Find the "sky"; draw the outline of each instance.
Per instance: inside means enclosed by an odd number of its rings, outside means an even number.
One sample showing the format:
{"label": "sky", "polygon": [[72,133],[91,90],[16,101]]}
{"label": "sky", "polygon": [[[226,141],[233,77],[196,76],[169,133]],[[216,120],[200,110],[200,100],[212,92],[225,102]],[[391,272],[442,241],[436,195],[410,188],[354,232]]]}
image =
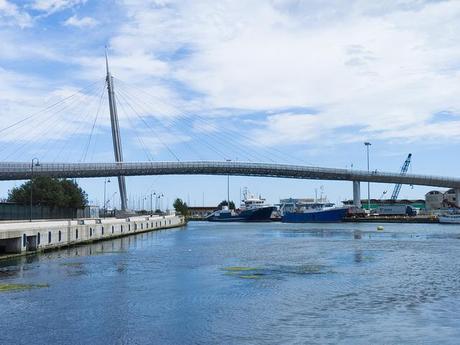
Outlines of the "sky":
{"label": "sky", "polygon": [[[356,169],[366,169],[365,141],[371,142],[370,163],[372,170],[396,172],[400,169],[408,153],[413,155],[410,173],[457,176],[460,166],[457,159],[460,137],[460,1],[387,0],[375,1],[353,0],[234,0],[228,1],[202,0],[186,1],[164,0],[0,0],[0,160],[29,162],[35,157],[44,162],[109,162],[114,160],[105,87],[105,49],[106,45],[117,98],[125,161],[176,160],[218,160],[261,161]],[[163,208],[178,196],[193,205],[214,205],[226,198],[226,176],[127,177],[127,186],[131,207],[149,207],[151,192],[164,193]],[[274,203],[285,197],[309,197],[323,193],[334,203],[352,197],[352,182],[315,181],[245,177],[230,177],[231,199],[237,200],[244,187]],[[103,204],[104,179],[79,179],[78,183],[87,191],[92,204]],[[403,186],[400,198],[422,198],[430,187]],[[390,196],[393,185],[371,184],[371,197]],[[108,198],[117,205],[116,180],[106,184]],[[10,189],[23,182],[0,182],[0,198],[6,197]],[[361,197],[366,197],[364,184]]]}

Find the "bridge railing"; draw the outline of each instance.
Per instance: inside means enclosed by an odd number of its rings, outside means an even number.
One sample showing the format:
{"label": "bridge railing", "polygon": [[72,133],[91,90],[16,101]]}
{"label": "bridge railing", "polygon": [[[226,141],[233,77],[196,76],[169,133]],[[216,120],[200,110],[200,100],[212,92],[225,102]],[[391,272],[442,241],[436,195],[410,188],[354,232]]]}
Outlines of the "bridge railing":
{"label": "bridge railing", "polygon": [[[34,174],[41,175],[49,174],[53,176],[76,177],[88,177],[126,175],[185,174],[218,174],[222,175],[229,174],[255,176],[263,176],[341,180],[369,181],[373,182],[415,184],[442,186],[460,187],[460,179],[447,177],[416,174],[410,174],[402,175],[398,173],[393,173],[373,171],[369,173],[366,171],[360,170],[329,168],[283,164],[261,163],[226,161],[193,161],[189,162],[134,162],[112,163],[42,163],[38,166],[34,166]],[[18,179],[31,178],[31,163],[4,162],[0,164],[0,179]]]}

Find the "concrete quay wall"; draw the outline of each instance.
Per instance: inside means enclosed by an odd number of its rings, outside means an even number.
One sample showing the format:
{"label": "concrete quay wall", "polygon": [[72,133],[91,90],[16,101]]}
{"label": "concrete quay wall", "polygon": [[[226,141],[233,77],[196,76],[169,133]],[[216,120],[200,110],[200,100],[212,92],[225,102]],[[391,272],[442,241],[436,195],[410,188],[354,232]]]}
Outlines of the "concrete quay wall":
{"label": "concrete quay wall", "polygon": [[0,259],[14,255],[54,249],[61,247],[76,245],[150,231],[182,226],[186,223],[184,217],[176,215],[170,215],[160,216],[155,215],[151,216],[144,216],[132,217],[124,219],[109,218],[103,219],[91,219],[48,221],[18,222],[0,222]]}

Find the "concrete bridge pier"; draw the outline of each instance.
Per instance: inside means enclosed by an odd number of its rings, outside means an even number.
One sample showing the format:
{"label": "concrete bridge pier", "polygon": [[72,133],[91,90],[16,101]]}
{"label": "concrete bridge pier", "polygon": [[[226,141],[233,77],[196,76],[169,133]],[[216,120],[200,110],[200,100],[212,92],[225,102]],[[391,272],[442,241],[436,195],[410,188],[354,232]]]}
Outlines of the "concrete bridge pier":
{"label": "concrete bridge pier", "polygon": [[361,208],[361,199],[360,186],[360,182],[358,181],[353,181],[353,205],[358,208]]}
{"label": "concrete bridge pier", "polygon": [[460,189],[455,189],[455,203],[457,207],[460,207]]}

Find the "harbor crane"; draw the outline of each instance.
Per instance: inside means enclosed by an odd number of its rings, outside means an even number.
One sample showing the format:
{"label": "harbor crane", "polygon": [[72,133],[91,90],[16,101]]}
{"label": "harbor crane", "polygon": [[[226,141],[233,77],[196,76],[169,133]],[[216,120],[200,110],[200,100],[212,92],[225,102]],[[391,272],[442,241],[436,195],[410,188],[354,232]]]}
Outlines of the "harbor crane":
{"label": "harbor crane", "polygon": [[[411,160],[412,153],[409,153],[401,169],[400,175],[404,175],[407,173]],[[392,194],[390,200],[397,200],[402,185],[400,184],[396,184],[395,186]]]}

